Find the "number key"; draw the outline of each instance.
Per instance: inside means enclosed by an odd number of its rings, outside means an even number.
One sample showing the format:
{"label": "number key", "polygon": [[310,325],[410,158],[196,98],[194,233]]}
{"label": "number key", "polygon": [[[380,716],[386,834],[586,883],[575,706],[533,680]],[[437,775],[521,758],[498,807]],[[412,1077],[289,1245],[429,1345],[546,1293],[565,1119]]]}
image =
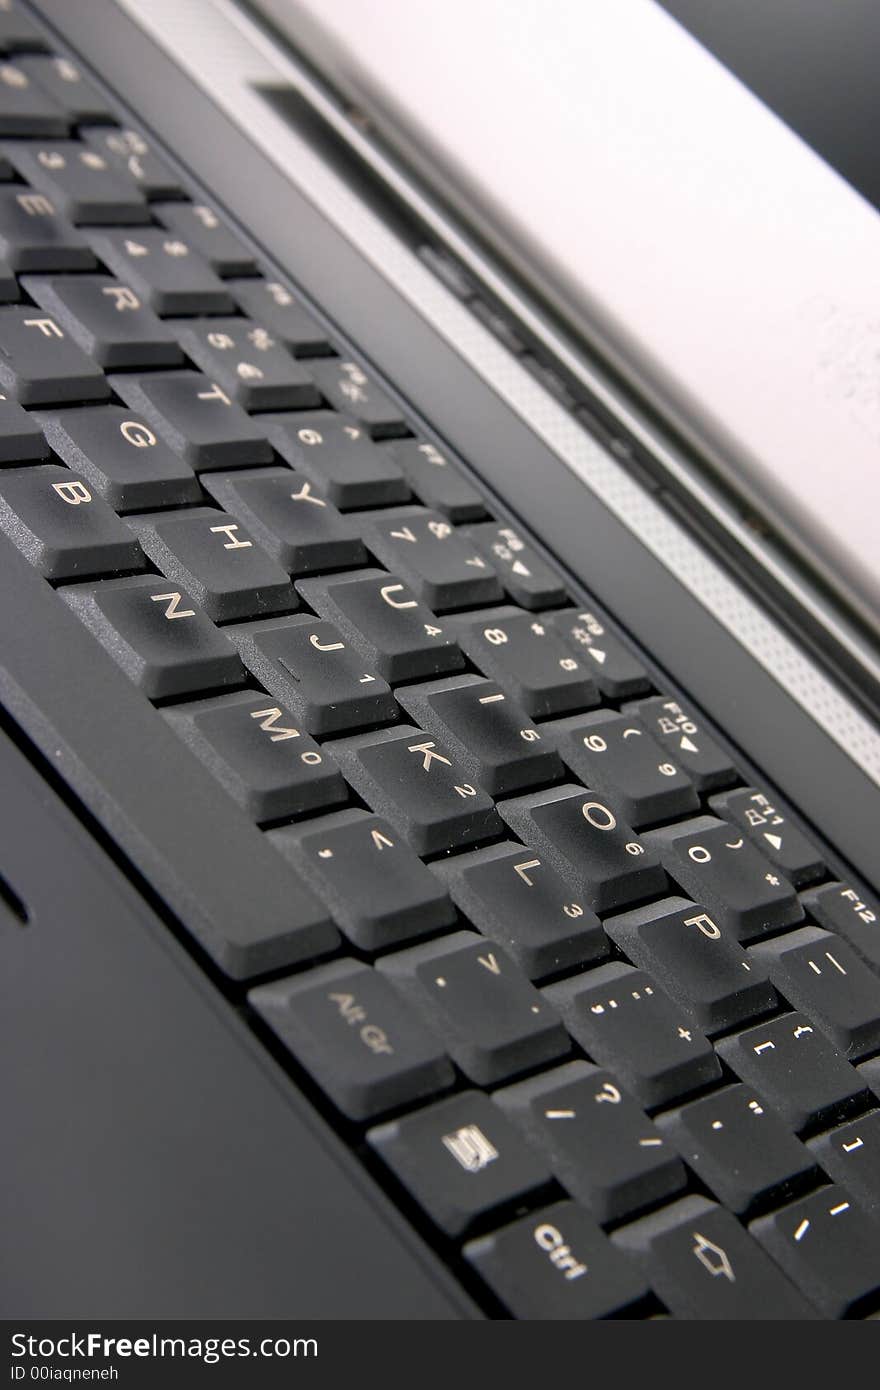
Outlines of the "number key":
{"label": "number key", "polygon": [[636,827],[689,814],[699,808],[699,798],[689,778],[664,752],[636,719],[607,710],[598,711],[554,722],[543,727],[572,772],[589,786],[613,799],[629,822]]}
{"label": "number key", "polygon": [[436,512],[414,507],[382,513],[381,517],[364,519],[364,540],[384,565],[404,579],[433,610],[461,608],[500,600],[502,593],[498,578],[488,563],[469,543],[467,538]]}
{"label": "number key", "polygon": [[543,619],[514,608],[498,608],[479,614],[449,619],[460,644],[483,674],[495,680],[518,701],[532,718],[547,718],[598,704],[599,696],[591,676],[577,657],[573,656],[554,631]]}

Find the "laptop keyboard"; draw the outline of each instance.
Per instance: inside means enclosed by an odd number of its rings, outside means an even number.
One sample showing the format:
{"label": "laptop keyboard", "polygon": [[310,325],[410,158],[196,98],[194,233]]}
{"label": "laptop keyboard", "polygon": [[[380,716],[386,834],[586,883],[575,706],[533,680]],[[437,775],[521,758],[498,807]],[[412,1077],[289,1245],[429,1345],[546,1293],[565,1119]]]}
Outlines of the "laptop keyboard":
{"label": "laptop keyboard", "polygon": [[434,440],[421,435],[389,391],[178,171],[18,9],[0,17],[0,493],[5,585],[59,664],[9,633],[12,671],[66,751],[56,769],[115,839],[139,881],[161,902],[216,982],[490,1315],[521,1318],[865,1316],[880,1301],[880,909],[861,888],[839,881],[828,853],[596,605]]}

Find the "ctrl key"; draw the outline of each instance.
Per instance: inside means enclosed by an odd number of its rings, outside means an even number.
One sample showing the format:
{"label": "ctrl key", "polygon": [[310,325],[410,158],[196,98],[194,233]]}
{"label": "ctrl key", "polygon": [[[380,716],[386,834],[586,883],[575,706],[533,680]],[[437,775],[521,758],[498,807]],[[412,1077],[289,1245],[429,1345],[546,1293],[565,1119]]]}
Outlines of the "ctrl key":
{"label": "ctrl key", "polygon": [[389,982],[370,967],[351,960],[339,960],[297,976],[256,988],[249,995],[249,1003],[338,1107],[352,1120],[365,1120],[450,1087],[454,1072],[440,1045]]}
{"label": "ctrl key", "polygon": [[592,1320],[619,1314],[643,1298],[648,1289],[636,1266],[615,1248],[584,1209],[573,1202],[561,1202],[468,1244],[463,1251],[468,1261],[515,1318],[523,1320]]}
{"label": "ctrl key", "polygon": [[460,1093],[415,1114],[370,1130],[367,1137],[375,1151],[436,1224],[450,1236],[459,1236],[484,1214],[512,1203],[551,1180],[548,1168],[487,1095],[473,1091]]}

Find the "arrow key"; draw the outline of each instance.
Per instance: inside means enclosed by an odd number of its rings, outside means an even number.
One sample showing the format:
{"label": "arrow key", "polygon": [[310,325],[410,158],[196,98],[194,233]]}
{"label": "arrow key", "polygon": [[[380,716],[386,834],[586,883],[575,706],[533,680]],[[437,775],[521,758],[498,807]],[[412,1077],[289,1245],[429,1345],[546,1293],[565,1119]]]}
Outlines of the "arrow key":
{"label": "arrow key", "polygon": [[535,990],[521,970],[501,948],[468,931],[459,933],[381,959],[376,968],[393,982],[433,1032],[440,1037],[447,1052],[471,1080],[483,1085],[493,1084],[533,1067],[565,1056],[571,1046],[557,1011]]}
{"label": "arrow key", "polygon": [[807,1319],[816,1315],[765,1253],[730,1214],[701,1196],[690,1196],[615,1232],[612,1242],[641,1263],[652,1286],[674,1317],[685,1319],[734,1319],[738,1320]]}

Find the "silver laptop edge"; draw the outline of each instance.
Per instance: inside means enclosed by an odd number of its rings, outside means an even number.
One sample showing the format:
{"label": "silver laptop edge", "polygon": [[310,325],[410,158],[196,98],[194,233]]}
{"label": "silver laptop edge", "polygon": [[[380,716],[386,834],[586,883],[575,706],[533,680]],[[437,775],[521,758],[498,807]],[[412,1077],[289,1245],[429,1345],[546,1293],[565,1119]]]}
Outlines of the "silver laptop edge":
{"label": "silver laptop edge", "polygon": [[[416,307],[494,389],[679,579],[799,704],[807,710],[878,786],[880,782],[880,733],[820,669],[666,511],[625,472],[440,283],[291,126],[266,103],[256,87],[281,80],[292,84],[327,116],[333,107],[319,85],[229,0],[119,0],[122,6],[259,146],[412,305]],[[532,309],[505,287],[506,296],[541,327]]]}

